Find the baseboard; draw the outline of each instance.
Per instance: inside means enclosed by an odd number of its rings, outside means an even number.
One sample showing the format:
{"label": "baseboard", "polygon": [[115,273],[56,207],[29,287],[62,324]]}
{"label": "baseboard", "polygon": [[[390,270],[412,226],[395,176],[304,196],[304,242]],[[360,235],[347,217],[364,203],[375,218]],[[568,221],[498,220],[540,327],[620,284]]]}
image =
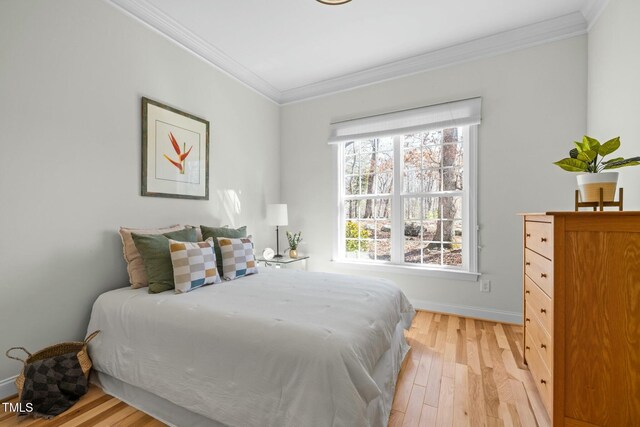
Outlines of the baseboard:
{"label": "baseboard", "polygon": [[18,375],[11,377],[0,381],[0,400],[2,400],[17,394],[17,390],[15,385],[15,381]]}
{"label": "baseboard", "polygon": [[522,324],[522,313],[490,309],[471,306],[454,305],[437,303],[423,300],[410,300],[414,308],[429,311],[453,314],[461,316],[498,322],[514,324]]}

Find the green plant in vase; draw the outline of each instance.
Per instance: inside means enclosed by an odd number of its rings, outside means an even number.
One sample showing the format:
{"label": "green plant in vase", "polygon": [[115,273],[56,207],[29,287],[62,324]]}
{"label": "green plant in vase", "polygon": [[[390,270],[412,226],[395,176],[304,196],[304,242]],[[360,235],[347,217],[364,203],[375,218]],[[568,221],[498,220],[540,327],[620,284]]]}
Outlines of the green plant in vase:
{"label": "green plant in vase", "polygon": [[640,157],[633,157],[629,158],[617,157],[605,160],[605,157],[620,149],[621,142],[619,136],[601,144],[597,139],[584,135],[582,142],[574,142],[574,147],[569,151],[570,156],[553,163],[564,170],[571,172],[582,172],[577,178],[582,202],[594,202],[599,200],[600,189],[602,188],[604,201],[613,201],[617,185],[619,174],[609,170],[630,166],[640,165]]}
{"label": "green plant in vase", "polygon": [[289,244],[289,250],[290,250],[289,254],[290,258],[297,258],[298,254],[297,253],[297,248],[300,242],[302,241],[301,232],[296,233],[292,233],[289,231],[287,231],[286,234]]}

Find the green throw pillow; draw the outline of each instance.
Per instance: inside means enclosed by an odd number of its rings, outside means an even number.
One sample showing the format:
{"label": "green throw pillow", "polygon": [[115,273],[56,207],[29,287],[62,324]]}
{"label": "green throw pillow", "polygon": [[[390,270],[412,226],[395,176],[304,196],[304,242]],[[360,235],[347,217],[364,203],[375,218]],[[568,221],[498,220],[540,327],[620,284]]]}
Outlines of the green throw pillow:
{"label": "green throw pillow", "polygon": [[132,233],[132,237],[135,245],[139,252],[143,260],[148,278],[149,285],[148,287],[149,293],[159,293],[175,288],[173,270],[170,251],[169,239],[186,242],[196,242],[196,228],[192,228],[167,233],[160,235],[149,235]]}
{"label": "green throw pillow", "polygon": [[213,238],[214,244],[214,249],[216,257],[217,268],[221,275],[223,271],[221,250],[217,240],[218,237],[231,238],[240,238],[247,237],[246,226],[243,226],[237,229],[226,227],[209,227],[200,225],[204,241],[209,238]]}

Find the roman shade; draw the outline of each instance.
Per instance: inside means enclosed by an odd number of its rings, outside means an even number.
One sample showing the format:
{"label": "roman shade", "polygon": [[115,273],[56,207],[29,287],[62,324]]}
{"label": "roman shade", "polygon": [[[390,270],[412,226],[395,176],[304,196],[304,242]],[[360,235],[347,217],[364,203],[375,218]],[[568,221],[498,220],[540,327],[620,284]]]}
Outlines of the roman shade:
{"label": "roman shade", "polygon": [[376,137],[380,137],[414,133],[453,127],[476,125],[481,123],[481,97],[469,99],[383,114],[333,123],[330,128],[329,144],[333,144]]}

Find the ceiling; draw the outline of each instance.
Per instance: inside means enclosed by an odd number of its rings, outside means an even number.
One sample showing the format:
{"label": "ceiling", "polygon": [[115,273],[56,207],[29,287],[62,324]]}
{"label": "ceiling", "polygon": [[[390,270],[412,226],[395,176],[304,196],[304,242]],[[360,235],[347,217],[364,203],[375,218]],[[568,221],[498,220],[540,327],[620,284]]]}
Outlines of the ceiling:
{"label": "ceiling", "polygon": [[549,41],[585,33],[605,5],[607,0],[354,0],[341,6],[328,6],[312,0],[109,0],[119,7],[276,102],[285,103],[333,92]]}

